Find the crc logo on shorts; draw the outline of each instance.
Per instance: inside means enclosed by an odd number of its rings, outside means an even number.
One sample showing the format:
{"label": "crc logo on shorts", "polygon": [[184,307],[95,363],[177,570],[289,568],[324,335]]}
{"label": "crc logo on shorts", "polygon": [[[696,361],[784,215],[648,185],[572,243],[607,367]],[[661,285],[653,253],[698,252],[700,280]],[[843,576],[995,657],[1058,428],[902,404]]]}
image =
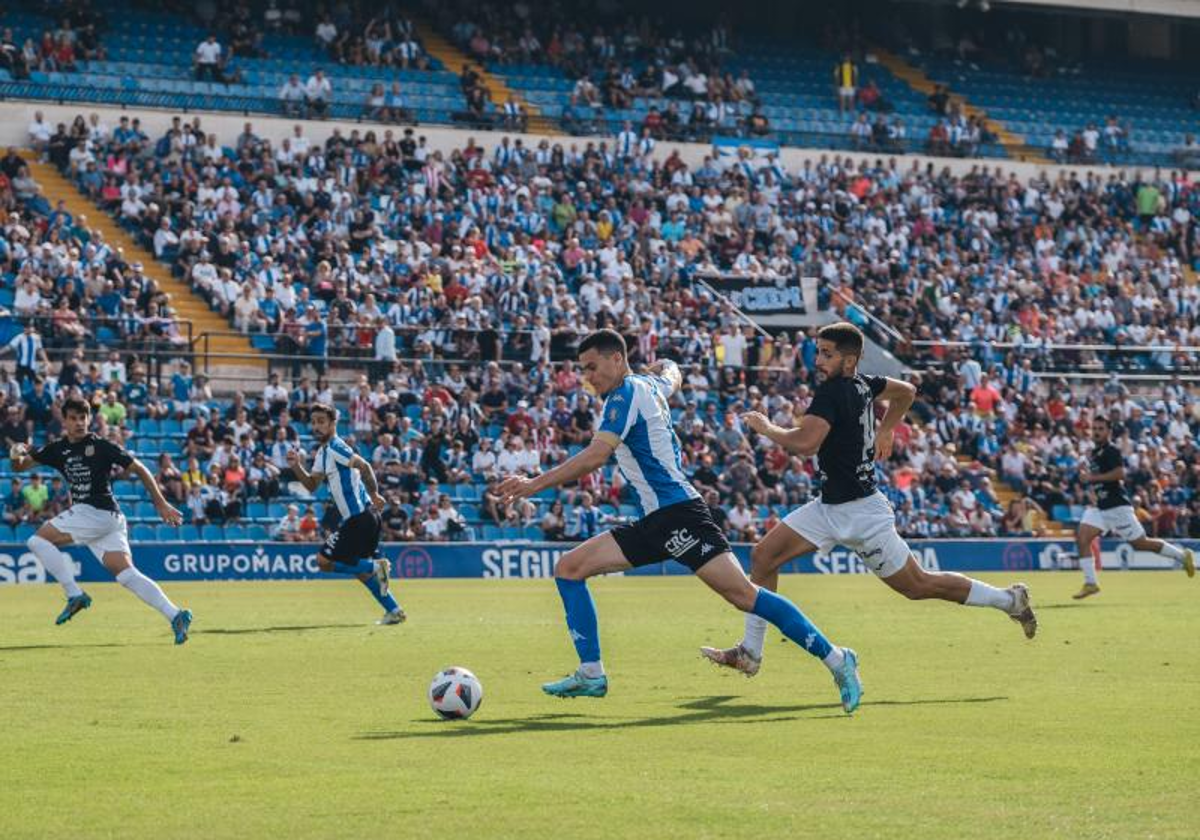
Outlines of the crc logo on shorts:
{"label": "crc logo on shorts", "polygon": [[669,554],[674,557],[679,557],[683,555],[692,548],[699,544],[699,539],[692,536],[686,528],[673,530],[670,538],[665,542],[664,547]]}

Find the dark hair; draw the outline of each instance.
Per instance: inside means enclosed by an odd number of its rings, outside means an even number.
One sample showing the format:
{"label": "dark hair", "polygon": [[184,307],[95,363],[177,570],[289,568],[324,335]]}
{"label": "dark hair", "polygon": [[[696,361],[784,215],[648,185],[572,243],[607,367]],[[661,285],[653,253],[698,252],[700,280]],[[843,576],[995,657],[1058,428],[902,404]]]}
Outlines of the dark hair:
{"label": "dark hair", "polygon": [[823,327],[818,331],[817,338],[833,342],[838,353],[859,356],[863,355],[864,337],[861,331],[851,323],[845,322],[837,322]]}
{"label": "dark hair", "polygon": [[90,403],[82,399],[70,398],[65,401],[63,405],[63,413],[64,417],[70,414],[81,414],[85,416],[90,416],[91,412],[91,408]]}
{"label": "dark hair", "polygon": [[1092,419],[1092,423],[1101,423],[1106,427],[1111,428],[1111,423],[1110,419],[1102,414],[1097,413]]}
{"label": "dark hair", "polygon": [[614,330],[605,328],[591,333],[580,342],[577,352],[577,357],[589,350],[595,350],[601,353],[618,353],[627,357],[627,345],[622,335]]}
{"label": "dark hair", "polygon": [[334,406],[323,403],[314,403],[310,409],[310,416],[318,413],[323,414],[332,422],[336,423],[338,418],[338,412]]}

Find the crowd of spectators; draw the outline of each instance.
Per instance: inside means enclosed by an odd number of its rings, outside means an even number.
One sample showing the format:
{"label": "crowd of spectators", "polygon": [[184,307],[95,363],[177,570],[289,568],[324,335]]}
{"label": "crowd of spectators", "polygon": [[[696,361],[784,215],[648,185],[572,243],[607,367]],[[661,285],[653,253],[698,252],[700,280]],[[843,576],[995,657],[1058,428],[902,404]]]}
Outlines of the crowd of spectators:
{"label": "crowd of spectators", "polygon": [[[129,124],[120,135],[99,130],[88,156],[65,157],[68,170],[137,234],[240,328],[272,334],[279,348],[323,371],[326,358],[353,357],[373,360],[356,435],[373,448],[386,425],[388,412],[412,439],[420,492],[467,476],[484,447],[512,462],[532,450],[545,465],[586,438],[592,406],[580,396],[567,360],[581,333],[610,325],[627,334],[636,364],[666,354],[684,363],[688,381],[677,407],[685,455],[699,485],[731,503],[730,527],[745,536],[768,523],[761,506],[792,505],[811,494],[812,462],[735,443],[739,411],[754,405],[777,415],[802,409],[811,380],[812,337],[783,335],[770,342],[688,281],[699,272],[738,273],[770,283],[818,276],[823,290],[857,301],[845,313],[871,330],[866,311],[915,339],[941,343],[938,349],[909,348],[913,357],[945,362],[945,341],[966,342],[1002,399],[966,392],[930,399],[935,426],[943,412],[959,421],[954,435],[913,427],[917,464],[893,463],[889,473],[921,498],[895,497],[910,534],[960,527],[952,499],[964,476],[995,526],[1009,511],[991,511],[987,488],[1013,434],[991,416],[1023,409],[1037,371],[1062,360],[1043,347],[1047,341],[1195,345],[1198,290],[1184,281],[1182,263],[1197,260],[1196,191],[1178,176],[1037,176],[1025,182],[980,167],[967,174],[824,156],[787,170],[776,158],[686,163],[678,156],[618,155],[610,142],[541,143],[532,149],[506,137],[487,150],[472,141],[450,153],[430,150],[419,136],[334,131],[325,143],[310,142],[300,125],[278,145],[258,137],[250,124],[227,148],[205,133],[198,117],[152,142]],[[502,511],[484,494],[479,514],[527,526],[545,514],[544,505]],[[425,445],[438,417],[444,430],[468,423],[460,458],[450,435],[433,447]],[[623,501],[618,479],[584,489],[599,506]],[[1134,357],[1150,367],[1190,363],[1169,350]],[[564,499],[563,522],[572,522],[581,497]],[[1064,502],[1029,493],[1045,512]],[[489,417],[505,431],[484,445]],[[981,510],[972,528],[990,527]]]}
{"label": "crowd of spectators", "polygon": [[725,65],[733,54],[733,35],[724,18],[704,30],[688,31],[635,9],[626,15],[592,11],[568,20],[553,11],[552,4],[540,2],[497,3],[439,4],[436,10],[438,24],[463,50],[484,65],[544,65],[558,68],[574,85],[562,118],[566,129],[587,134],[605,124],[608,112],[629,109],[636,100],[668,102],[664,107],[653,107],[644,125],[656,139],[682,139],[708,137],[717,129],[760,135],[770,133],[769,121],[760,109],[755,86],[748,73],[734,71]]}
{"label": "crowd of spectators", "polygon": [[58,24],[56,28],[44,30],[39,38],[26,38],[19,44],[11,28],[5,27],[0,34],[0,68],[7,70],[14,79],[27,79],[31,72],[70,72],[75,70],[79,61],[105,58],[104,49],[100,41],[100,30],[104,22],[103,16],[88,4],[73,1],[55,8]]}

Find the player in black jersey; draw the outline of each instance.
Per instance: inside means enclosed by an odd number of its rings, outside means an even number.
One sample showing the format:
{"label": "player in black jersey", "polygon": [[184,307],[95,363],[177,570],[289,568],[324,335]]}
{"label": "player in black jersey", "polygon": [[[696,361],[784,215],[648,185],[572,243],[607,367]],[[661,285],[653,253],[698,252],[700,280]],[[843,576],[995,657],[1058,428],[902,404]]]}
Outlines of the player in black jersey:
{"label": "player in black jersey", "polygon": [[[817,370],[821,381],[799,427],[783,430],[755,411],[742,417],[747,426],[796,454],[817,456],[821,479],[820,496],[790,514],[753,547],[751,581],[772,591],[777,588],[779,566],[800,555],[841,545],[854,550],[868,567],[893,589],[911,599],[938,599],[1001,610],[1021,625],[1027,638],[1035,636],[1037,625],[1026,585],[1018,583],[1003,590],[956,573],[930,572],[923,568],[896,530],[894,509],[876,486],[874,461],[891,456],[894,429],[914,401],[915,387],[896,379],[860,375],[857,371],[865,340],[857,327],[845,322],[827,325],[818,332]],[[702,653],[713,662],[753,675],[760,668],[765,626],[748,614],[743,642],[731,649],[702,648]],[[888,410],[876,430],[874,400],[888,400]]]}
{"label": "player in black jersey", "polygon": [[64,436],[30,453],[24,444],[15,445],[9,453],[16,472],[42,464],[61,472],[70,489],[72,506],[42,526],[26,544],[46,569],[62,586],[67,596],[67,604],[55,622],[61,625],[92,604],[92,599],[76,584],[72,559],[59,549],[73,543],[87,546],[117,581],[167,618],[174,632],[176,645],[186,643],[193,613],[176,607],[157,584],[134,567],[124,518],[111,491],[114,470],[131,472],[141,479],[164,522],[178,526],[183,517],[163,496],[153,474],[125,449],[88,431],[91,414],[89,403],[71,398],[64,403]]}
{"label": "player in black jersey", "polygon": [[1082,589],[1072,597],[1082,599],[1099,593],[1095,562],[1091,548],[1096,537],[1114,533],[1137,550],[1151,551],[1181,563],[1189,578],[1195,576],[1195,558],[1191,549],[1181,548],[1163,540],[1149,538],[1137,517],[1124,488],[1125,469],[1122,454],[1111,441],[1111,425],[1106,417],[1097,414],[1091,425],[1094,448],[1090,458],[1088,470],[1080,475],[1080,481],[1094,486],[1095,504],[1086,508],[1076,535],[1079,561],[1085,579]]}

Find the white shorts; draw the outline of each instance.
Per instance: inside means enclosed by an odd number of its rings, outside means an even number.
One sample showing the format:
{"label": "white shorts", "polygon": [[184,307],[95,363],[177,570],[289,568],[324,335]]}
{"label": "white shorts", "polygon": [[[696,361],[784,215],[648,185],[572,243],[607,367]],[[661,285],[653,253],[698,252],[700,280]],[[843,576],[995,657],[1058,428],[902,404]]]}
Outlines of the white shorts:
{"label": "white shorts", "polygon": [[120,552],[132,557],[127,531],[125,518],[123,514],[100,509],[90,505],[81,503],[74,505],[51,520],[49,524],[62,533],[69,535],[75,544],[87,546],[97,558],[102,560],[105,554],[111,552]]}
{"label": "white shorts", "polygon": [[843,86],[838,89],[841,98],[853,98],[856,94],[856,88],[852,86]]}
{"label": "white shorts", "polygon": [[1127,505],[1103,510],[1095,507],[1087,507],[1081,520],[1081,525],[1089,525],[1099,530],[1103,536],[1112,533],[1126,541],[1133,541],[1138,540],[1146,536],[1144,528],[1137,518],[1132,506]]}
{"label": "white shorts", "polygon": [[879,577],[886,578],[901,570],[912,552],[896,530],[894,509],[882,493],[876,492],[870,496],[842,504],[826,504],[816,499],[791,512],[783,520],[784,524],[825,552],[840,544],[856,552],[865,564]]}

